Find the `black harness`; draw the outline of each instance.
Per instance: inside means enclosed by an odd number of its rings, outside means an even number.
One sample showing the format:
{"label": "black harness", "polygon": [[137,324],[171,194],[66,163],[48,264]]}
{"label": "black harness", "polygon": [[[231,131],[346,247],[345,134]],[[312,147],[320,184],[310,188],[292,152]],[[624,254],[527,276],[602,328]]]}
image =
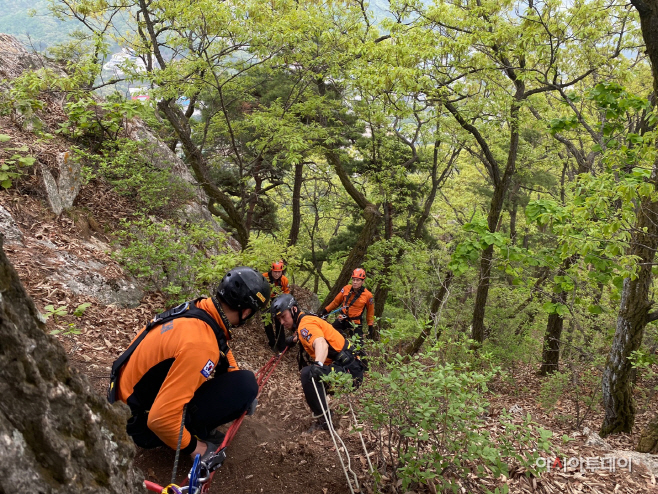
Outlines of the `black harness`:
{"label": "black harness", "polygon": [[[352,317],[349,316],[349,310],[352,306],[360,297],[365,290],[365,286],[363,284],[358,290],[350,289],[350,293],[348,296],[348,300],[345,302],[349,305],[343,305],[344,312],[345,316],[341,319],[349,321],[354,320],[361,320],[363,316],[363,312],[365,311],[365,306],[363,311],[358,316]],[[353,296],[350,301],[350,294]],[[343,312],[343,310],[340,311]]]}
{"label": "black harness", "polygon": [[[200,298],[193,301],[189,301],[155,316],[147,325],[138,338],[134,340],[128,349],[114,362],[112,366],[108,391],[107,398],[110,403],[116,402],[116,392],[118,384],[119,371],[126,363],[139,345],[150,331],[156,327],[178,318],[193,318],[201,320],[211,327],[216,337],[220,353],[220,358],[218,363],[216,372],[220,372],[227,369],[229,365],[227,355],[229,351],[229,347],[227,343],[225,333],[215,319],[204,310],[197,307],[195,304],[203,298]],[[220,311],[220,316],[224,315]]]}

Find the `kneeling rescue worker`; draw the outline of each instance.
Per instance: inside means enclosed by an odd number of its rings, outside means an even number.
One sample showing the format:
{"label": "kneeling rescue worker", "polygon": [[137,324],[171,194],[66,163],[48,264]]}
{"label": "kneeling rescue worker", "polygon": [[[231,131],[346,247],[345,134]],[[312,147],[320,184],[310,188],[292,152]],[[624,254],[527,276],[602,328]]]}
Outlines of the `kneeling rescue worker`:
{"label": "kneeling rescue worker", "polygon": [[[247,267],[238,267],[229,271],[220,282],[215,296],[188,302],[156,316],[135,338],[128,349],[114,362],[108,396],[110,403],[120,399],[129,406],[132,414],[127,424],[127,431],[137,445],[143,448],[152,448],[164,445],[177,449],[180,431],[184,424],[180,445],[181,451],[194,457],[198,453],[204,457],[214,452],[223,439],[223,434],[215,428],[237,418],[247,409],[252,414],[257,402],[258,386],[253,372],[239,369],[227,342],[231,337],[231,327],[241,325],[259,310],[265,307],[270,295],[270,285],[258,270]],[[184,419],[182,412],[187,404]]]}
{"label": "kneeling rescue worker", "polygon": [[[281,259],[280,261],[272,263],[270,271],[262,275],[269,281],[271,289],[271,297],[272,299],[281,294],[289,294],[290,291],[288,278],[283,273],[284,267],[284,263]],[[274,317],[270,323],[264,323],[265,332],[268,339],[268,343],[271,349],[277,353],[281,352],[286,348],[285,337],[285,331]]]}
{"label": "kneeling rescue worker", "polygon": [[326,389],[320,378],[333,372],[345,372],[351,374],[354,384],[358,386],[363,379],[364,367],[360,361],[353,355],[350,342],[328,323],[319,317],[301,312],[296,300],[290,295],[279,295],[272,303],[271,312],[287,330],[294,329],[296,333],[287,339],[287,344],[292,347],[298,340],[309,357],[312,363],[301,368],[301,383],[306,400],[313,414],[319,420],[309,430],[327,430],[328,426],[324,417],[323,410],[327,411]]}
{"label": "kneeling rescue worker", "polygon": [[362,327],[364,314],[367,312],[367,323],[370,335],[373,335],[374,313],[375,315],[374,299],[373,295],[364,285],[366,274],[365,270],[361,268],[356,268],[352,274],[352,284],[344,287],[327,307],[321,310],[320,315],[321,317],[329,313],[340,306],[342,306],[332,326],[343,334],[351,337],[356,333],[360,339],[363,335],[363,331]]}

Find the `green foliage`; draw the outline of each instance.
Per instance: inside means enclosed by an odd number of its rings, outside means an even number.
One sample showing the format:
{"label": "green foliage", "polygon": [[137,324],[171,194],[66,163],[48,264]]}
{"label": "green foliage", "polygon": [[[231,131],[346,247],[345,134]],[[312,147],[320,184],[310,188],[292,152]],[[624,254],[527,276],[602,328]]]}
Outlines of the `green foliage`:
{"label": "green foliage", "polygon": [[11,137],[0,133],[0,186],[6,189],[10,188],[17,179],[24,174],[24,168],[32,166],[36,160],[34,157],[25,154],[30,150],[27,146],[15,147],[4,147],[4,143],[10,142]]}
{"label": "green foliage", "polygon": [[148,288],[160,290],[167,294],[174,301],[189,299],[201,287],[203,282],[217,283],[222,277],[206,280],[202,275],[210,270],[218,253],[227,251],[227,234],[216,232],[211,225],[200,223],[184,225],[173,222],[163,222],[143,217],[136,220],[123,222],[123,230],[118,234],[124,246],[114,254],[130,273],[143,281]]}
{"label": "green foliage", "polygon": [[76,154],[86,162],[90,164],[94,173],[103,177],[111,184],[119,194],[127,196],[133,200],[147,213],[157,212],[162,216],[173,216],[177,208],[193,198],[192,186],[181,178],[173,174],[171,168],[167,167],[161,168],[156,165],[160,160],[155,155],[154,144],[144,141],[135,141],[125,138],[120,138],[115,140],[105,141],[97,153],[91,153],[79,148],[75,149]]}
{"label": "green foliage", "polygon": [[[497,476],[508,475],[510,462],[519,462],[531,468],[540,451],[548,451],[550,432],[535,428],[528,416],[522,425],[514,424],[507,417],[500,420],[506,431],[495,438],[483,427],[488,405],[486,399],[487,383],[499,373],[499,369],[488,364],[485,357],[483,361],[464,360],[448,363],[444,360],[445,349],[438,345],[409,361],[398,355],[369,358],[373,370],[362,387],[361,404],[363,418],[373,425],[376,431],[387,430],[386,434],[379,434],[379,448],[393,455],[390,460],[393,475],[402,481],[402,488],[406,490],[412,482],[426,483],[435,482],[443,489],[457,485],[453,478],[465,478],[471,474],[484,475],[485,465]],[[449,352],[463,355],[464,351],[468,352],[468,342],[458,345],[464,349]],[[452,476],[444,475],[449,470]]]}
{"label": "green foliage", "polygon": [[73,315],[77,317],[82,317],[87,309],[93,304],[86,302],[77,306],[73,312]]}
{"label": "green foliage", "polygon": [[45,312],[44,317],[46,320],[52,316],[55,322],[57,324],[57,316],[61,317],[68,314],[68,309],[66,305],[62,306],[47,305],[43,308]]}

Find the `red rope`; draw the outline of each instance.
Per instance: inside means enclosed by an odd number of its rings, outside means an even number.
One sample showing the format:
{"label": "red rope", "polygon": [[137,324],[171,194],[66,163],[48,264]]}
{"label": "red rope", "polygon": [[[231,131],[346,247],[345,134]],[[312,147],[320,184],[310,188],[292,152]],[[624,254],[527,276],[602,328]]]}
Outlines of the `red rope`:
{"label": "red rope", "polygon": [[[255,374],[259,388],[257,396],[259,396],[270,377],[286,352],[288,348],[287,346],[279,355],[274,356],[260,369]],[[227,431],[223,441],[216,451],[217,452],[230,445],[245,417],[247,412],[245,411],[240,417],[233,422]],[[211,472],[209,480],[201,486],[201,493],[207,492],[215,472]]]}

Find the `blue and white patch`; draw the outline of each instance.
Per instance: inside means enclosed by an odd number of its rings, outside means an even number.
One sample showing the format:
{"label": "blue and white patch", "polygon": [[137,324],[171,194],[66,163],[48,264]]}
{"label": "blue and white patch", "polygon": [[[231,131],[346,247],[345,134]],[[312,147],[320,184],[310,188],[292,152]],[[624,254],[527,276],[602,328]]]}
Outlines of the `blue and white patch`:
{"label": "blue and white patch", "polygon": [[369,304],[374,305],[374,298],[371,297],[369,301]]}
{"label": "blue and white patch", "polygon": [[312,335],[308,330],[307,328],[302,328],[300,331],[300,336],[306,340],[306,341],[310,341],[310,339]]}
{"label": "blue and white patch", "polygon": [[206,378],[208,378],[211,374],[215,367],[215,363],[211,360],[208,360],[208,361],[204,367],[201,371],[202,375]]}
{"label": "blue and white patch", "polygon": [[344,288],[342,288],[340,293],[343,293],[344,295]]}

